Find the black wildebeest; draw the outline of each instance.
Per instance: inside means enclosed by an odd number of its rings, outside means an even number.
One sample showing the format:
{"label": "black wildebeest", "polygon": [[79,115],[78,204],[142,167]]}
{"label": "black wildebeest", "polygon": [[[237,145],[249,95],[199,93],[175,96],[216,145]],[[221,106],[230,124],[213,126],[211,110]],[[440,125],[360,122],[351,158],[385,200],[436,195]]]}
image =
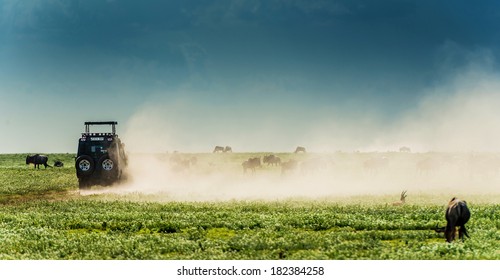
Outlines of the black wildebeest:
{"label": "black wildebeest", "polygon": [[243,171],[245,174],[246,172],[247,168],[248,169],[252,170],[252,173],[255,173],[256,167],[261,167],[261,161],[260,157],[255,157],[257,158],[250,158],[246,161],[242,163]]}
{"label": "black wildebeest", "polygon": [[416,163],[416,166],[417,174],[421,175],[434,173],[435,172],[439,170],[442,164],[440,159],[433,157],[428,157],[426,158],[421,160]]}
{"label": "black wildebeest", "polygon": [[456,231],[456,227],[459,227],[459,237],[462,241],[464,239],[464,235],[469,237],[465,225],[470,218],[470,212],[467,206],[466,201],[453,197],[448,204],[446,211],[446,216],[447,224],[445,228],[438,228],[434,231],[439,232],[443,232],[444,230],[446,241],[451,242],[455,239]]}
{"label": "black wildebeest", "polygon": [[35,164],[34,165],[34,168],[38,168],[39,170],[39,165],[42,164],[43,164],[46,169],[48,165],[50,167],[47,163],[48,161],[48,157],[44,155],[41,155],[37,154],[32,156],[28,155],[27,155],[26,159],[26,163],[27,165],[31,163]]}
{"label": "black wildebeest", "polygon": [[364,162],[363,163],[363,167],[366,172],[374,174],[381,170],[387,166],[389,161],[387,157],[383,156],[381,157],[374,157],[369,159]]}
{"label": "black wildebeest", "polygon": [[224,153],[228,152],[232,153],[232,148],[230,146],[226,146],[223,151]]}
{"label": "black wildebeest", "polygon": [[410,153],[411,151],[411,149],[409,147],[403,146],[399,148],[399,152],[406,153]]}
{"label": "black wildebeest", "polygon": [[263,163],[265,163],[269,166],[270,165],[277,165],[275,166],[281,165],[281,160],[278,156],[274,155],[267,155],[263,157]]}
{"label": "black wildebeest", "polygon": [[300,167],[301,171],[305,174],[312,173],[320,171],[326,167],[327,163],[323,158],[315,157],[317,158],[310,158],[305,160],[300,163]]}
{"label": "black wildebeest", "polygon": [[283,162],[281,165],[281,174],[282,176],[286,174],[287,172],[292,171],[296,169],[298,165],[298,162],[295,160],[292,159],[286,162]]}
{"label": "black wildebeest", "polygon": [[298,152],[306,153],[306,151],[305,147],[298,146],[295,151],[294,153],[300,153]]}
{"label": "black wildebeest", "polygon": [[187,172],[190,168],[191,164],[191,160],[189,159],[184,159],[180,157],[173,157],[170,159],[171,165],[171,170],[175,172]]}
{"label": "black wildebeest", "polygon": [[224,147],[220,146],[216,146],[213,151],[213,153],[222,152],[224,152]]}

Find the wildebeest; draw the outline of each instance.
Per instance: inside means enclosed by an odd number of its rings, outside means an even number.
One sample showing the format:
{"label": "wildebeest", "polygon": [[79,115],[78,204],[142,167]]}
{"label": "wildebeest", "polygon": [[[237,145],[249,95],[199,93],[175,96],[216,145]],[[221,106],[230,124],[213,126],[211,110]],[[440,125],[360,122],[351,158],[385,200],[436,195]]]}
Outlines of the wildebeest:
{"label": "wildebeest", "polygon": [[399,148],[399,152],[410,153],[411,151],[412,150],[408,147],[404,146]]}
{"label": "wildebeest", "polygon": [[281,165],[281,173],[283,176],[286,172],[291,171],[296,169],[298,165],[298,162],[295,160],[292,159],[286,162],[283,162]]}
{"label": "wildebeest", "polygon": [[270,165],[277,165],[275,166],[281,165],[281,160],[278,156],[274,155],[267,155],[263,157],[263,163],[265,163],[269,166]]}
{"label": "wildebeest", "polygon": [[421,160],[416,163],[416,167],[417,173],[423,175],[423,174],[427,174],[432,172],[436,172],[440,167],[442,162],[438,159],[433,157],[428,157],[426,158]]}
{"label": "wildebeest", "polygon": [[233,153],[232,152],[232,148],[230,146],[226,146],[223,151],[224,153],[229,152]]}
{"label": "wildebeest", "polygon": [[220,146],[216,146],[213,151],[213,153],[222,152],[224,152],[224,147]]}
{"label": "wildebeest", "polygon": [[305,147],[298,146],[295,151],[294,153],[300,153],[298,152],[306,153],[306,151]]}
{"label": "wildebeest", "polygon": [[387,166],[389,161],[387,157],[383,156],[384,157],[377,157],[371,158],[363,162],[363,167],[365,171],[370,172],[376,173],[379,170]]}
{"label": "wildebeest", "polygon": [[54,164],[55,167],[63,167],[64,165],[64,163],[58,160],[59,161],[55,161]]}
{"label": "wildebeest", "polygon": [[470,218],[470,212],[467,206],[466,201],[453,197],[448,204],[445,217],[446,217],[447,223],[446,227],[444,231],[446,240],[447,242],[451,242],[455,239],[456,231],[456,227],[460,227],[459,230],[459,238],[463,240],[465,236],[469,237],[465,225]]}
{"label": "wildebeest", "polygon": [[187,172],[190,168],[190,160],[188,159],[182,159],[178,161],[177,161],[171,166],[171,170],[175,172],[181,173],[182,172]]}
{"label": "wildebeest", "polygon": [[32,156],[28,155],[27,155],[26,159],[26,163],[27,165],[31,163],[35,164],[34,165],[34,168],[38,168],[39,170],[39,165],[42,164],[43,164],[46,169],[48,165],[50,167],[47,163],[48,161],[48,157],[44,155],[41,155],[37,154]]}
{"label": "wildebeest", "polygon": [[400,200],[398,201],[393,202],[392,205],[395,206],[399,206],[405,204],[405,198],[407,197],[406,192],[407,192],[406,190],[401,193]]}
{"label": "wildebeest", "polygon": [[255,173],[256,169],[256,167],[261,167],[261,161],[260,157],[255,157],[257,158],[250,158],[246,161],[242,163],[243,171],[245,174],[248,168],[249,169],[253,172],[251,173]]}
{"label": "wildebeest", "polygon": [[325,168],[327,164],[327,162],[322,158],[317,157],[315,158],[310,158],[305,160],[300,163],[300,168],[303,173],[311,173],[319,171]]}
{"label": "wildebeest", "polygon": [[193,158],[182,158],[180,155],[176,154],[170,158],[171,167],[170,165],[172,171],[177,172],[185,172],[189,170],[191,165],[193,165]]}

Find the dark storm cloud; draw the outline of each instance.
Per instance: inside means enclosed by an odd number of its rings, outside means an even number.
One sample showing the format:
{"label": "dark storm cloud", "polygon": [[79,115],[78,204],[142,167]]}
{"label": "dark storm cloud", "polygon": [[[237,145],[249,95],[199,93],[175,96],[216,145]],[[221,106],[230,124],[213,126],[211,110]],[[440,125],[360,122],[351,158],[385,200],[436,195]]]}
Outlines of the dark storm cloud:
{"label": "dark storm cloud", "polygon": [[[29,1],[4,0],[1,4],[2,14],[1,25],[2,33],[11,33],[9,39],[18,38],[46,40],[53,44],[68,44],[68,47],[84,44],[115,48],[147,35],[156,36],[155,39],[169,38],[171,32],[215,31],[212,29],[255,29],[263,33],[267,30],[302,35],[321,33],[327,40],[338,32],[343,30],[347,34],[353,32],[352,37],[362,36],[369,42],[378,42],[399,36],[399,41],[418,36],[424,43],[432,40],[441,41],[445,38],[454,40],[461,44],[470,44],[478,40],[486,43],[500,40],[494,35],[499,33],[490,25],[498,23],[498,13],[493,9],[499,5],[494,1],[484,1],[470,5],[465,1],[398,1],[394,0],[376,1],[306,1],[302,0],[236,1],[225,0],[213,1],[138,1],[126,0],[106,1],[102,0],[72,1],[67,0]],[[298,36],[295,41],[299,42],[303,39]],[[350,41],[347,36],[339,39]],[[222,33],[217,36],[214,37],[226,37]]]}
{"label": "dark storm cloud", "polygon": [[[85,119],[118,118],[125,119],[148,104],[155,103],[163,114],[163,104],[185,104],[184,109],[168,115],[168,119],[183,120],[189,112],[194,120],[186,125],[192,131],[195,125],[210,127],[211,122],[230,119],[232,130],[239,124],[257,128],[269,120],[269,132],[286,127],[289,135],[304,135],[309,123],[321,123],[320,118],[342,122],[353,119],[370,119],[397,120],[417,104],[433,88],[474,66],[497,74],[500,40],[500,4],[496,1],[483,1],[472,3],[468,1],[352,0],[234,0],[197,1],[122,0],[0,0],[0,108],[11,124],[7,127],[0,122],[0,130],[15,133],[16,127],[41,129],[31,124],[16,125],[16,119],[31,119],[39,116],[20,116],[18,107],[23,106],[28,115],[40,104],[52,108],[64,108],[70,117],[63,120],[69,128]],[[243,128],[232,132],[244,136]],[[54,115],[51,121],[61,121]]]}
{"label": "dark storm cloud", "polygon": [[15,69],[27,74],[27,78],[41,72],[51,76],[55,75],[72,81],[87,80],[95,84],[112,82],[119,83],[119,79],[125,83],[138,88],[156,83],[161,84],[167,78],[178,81],[185,79],[188,71],[183,53],[177,42],[176,32],[183,24],[183,18],[177,15],[179,11],[175,3],[167,5],[162,2],[153,2],[145,6],[135,1],[9,1],[4,4],[2,11],[4,15],[2,22],[3,43],[8,51],[16,56],[10,58]]}

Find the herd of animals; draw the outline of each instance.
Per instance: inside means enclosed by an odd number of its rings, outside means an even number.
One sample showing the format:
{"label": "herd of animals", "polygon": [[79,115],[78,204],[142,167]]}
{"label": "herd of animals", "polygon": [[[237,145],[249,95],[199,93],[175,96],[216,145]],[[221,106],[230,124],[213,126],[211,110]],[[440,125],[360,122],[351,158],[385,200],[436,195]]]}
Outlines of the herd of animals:
{"label": "herd of animals", "polygon": [[[445,213],[445,217],[448,224],[444,227],[436,227],[435,231],[439,233],[444,233],[447,242],[451,242],[455,240],[457,229],[458,226],[459,239],[463,240],[465,236],[469,237],[465,224],[469,221],[471,214],[468,208],[466,201],[453,197],[449,202]],[[263,156],[262,162],[270,166],[280,166],[282,176],[295,169],[299,166],[299,161],[292,159],[284,161],[274,154]],[[48,163],[48,157],[44,155],[36,154],[26,156],[26,164],[34,164],[34,167],[39,169],[41,164],[46,168],[51,167]],[[363,162],[363,167],[368,170],[378,169],[388,164],[388,160],[385,156],[384,157],[371,158]],[[257,168],[262,166],[260,156],[247,159],[242,164],[244,174],[248,171],[255,173]],[[187,159],[183,159],[178,157],[173,157],[174,166],[182,170],[197,163],[197,158],[193,156]],[[436,168],[436,161],[428,158],[417,163],[417,169],[424,170]],[[212,153],[232,153],[232,148],[228,146],[216,146]],[[406,203],[407,191],[403,191],[400,196],[400,200],[393,202],[391,206],[401,206]],[[305,161],[300,163],[303,168],[317,168],[318,161]],[[306,153],[305,147],[297,147],[294,153]],[[62,167],[65,165],[60,161],[54,161],[54,167]],[[410,152],[410,148],[402,147],[399,152]]]}
{"label": "herd of animals", "polygon": [[[33,164],[35,169],[38,168],[38,170],[40,165],[44,165],[45,168],[49,167],[53,167],[48,164],[48,156],[37,154],[33,155],[27,155],[26,160],[26,165]],[[54,167],[63,167],[64,165],[65,164],[61,161],[57,160],[54,163]]]}

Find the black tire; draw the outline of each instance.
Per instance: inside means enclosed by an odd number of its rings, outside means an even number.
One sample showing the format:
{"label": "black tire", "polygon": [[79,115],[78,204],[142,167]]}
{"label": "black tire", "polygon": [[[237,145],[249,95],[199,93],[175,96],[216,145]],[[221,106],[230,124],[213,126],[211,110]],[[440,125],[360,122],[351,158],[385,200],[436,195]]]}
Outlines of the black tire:
{"label": "black tire", "polygon": [[95,168],[95,163],[93,159],[89,156],[86,155],[82,155],[76,159],[75,166],[77,174],[77,177],[81,178],[82,177],[86,177],[92,174]]}
{"label": "black tire", "polygon": [[112,183],[119,178],[119,169],[117,161],[113,158],[109,157],[109,155],[104,155],[99,159],[98,164],[98,168],[101,176],[100,177],[106,181],[110,183]]}

